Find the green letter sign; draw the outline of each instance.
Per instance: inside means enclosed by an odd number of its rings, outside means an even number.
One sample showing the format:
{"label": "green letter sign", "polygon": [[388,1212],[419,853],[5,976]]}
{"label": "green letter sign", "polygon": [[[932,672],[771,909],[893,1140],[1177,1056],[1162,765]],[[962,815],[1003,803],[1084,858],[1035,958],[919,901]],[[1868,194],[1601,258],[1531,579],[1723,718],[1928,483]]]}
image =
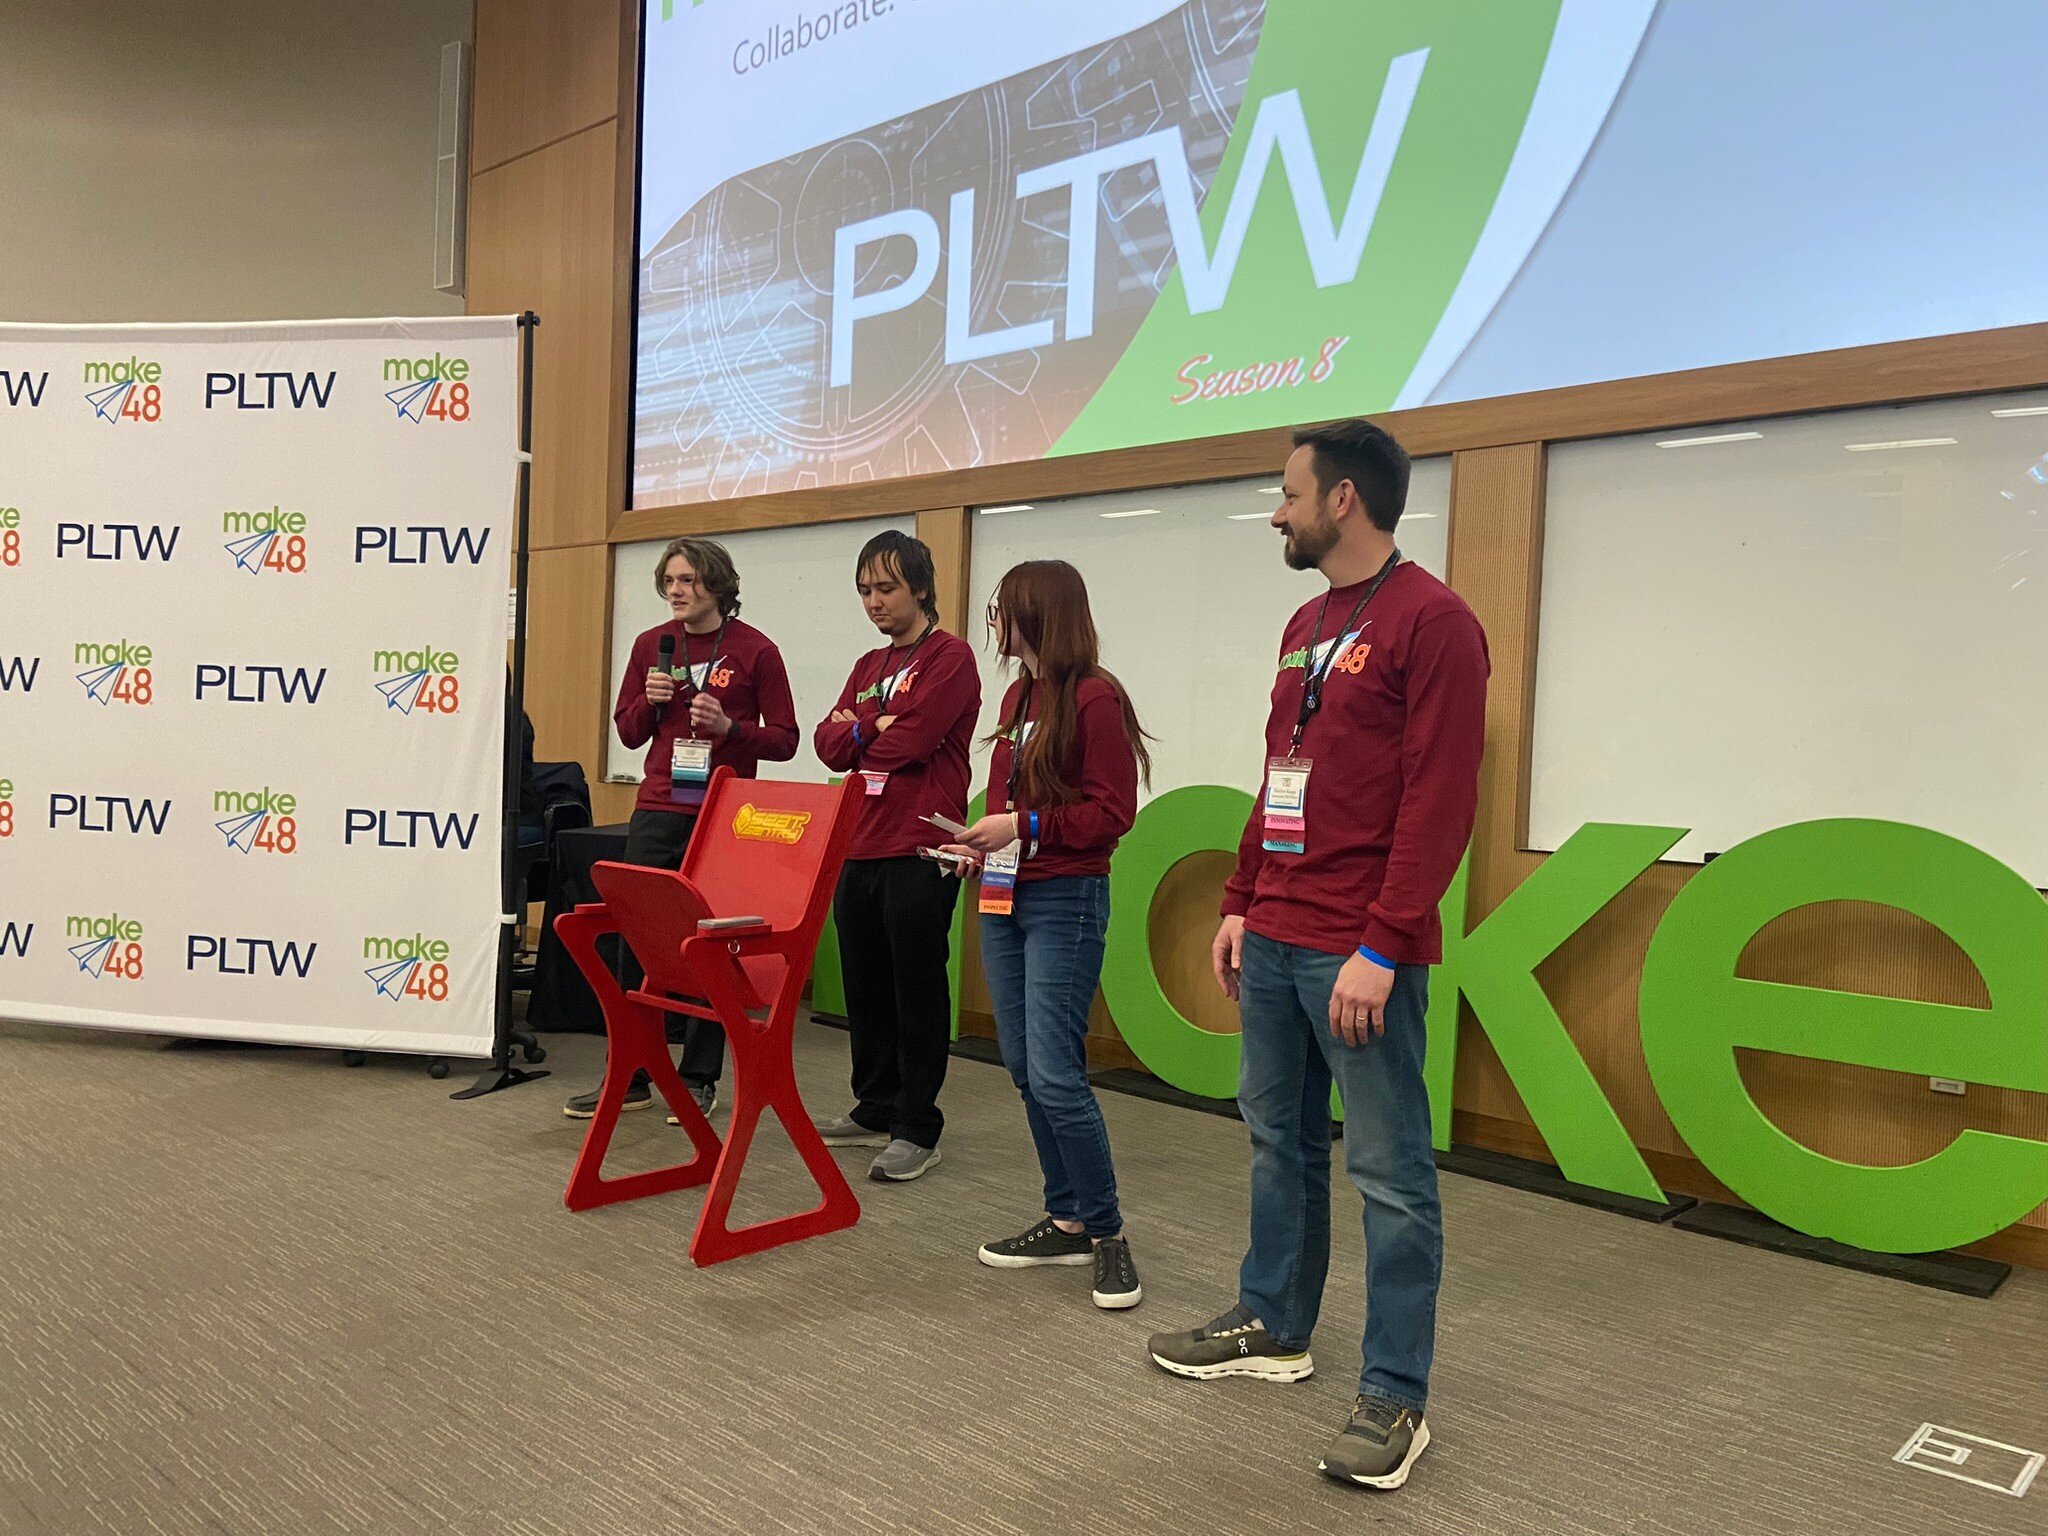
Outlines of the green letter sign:
{"label": "green letter sign", "polygon": [[[2048,1198],[2048,1143],[1967,1129],[1939,1154],[1899,1168],[1843,1163],[1812,1151],[1781,1131],[1750,1101],[1734,1053],[1747,1048],[2037,1092],[2048,1091],[2048,905],[2024,879],[1975,847],[1931,831],[1883,821],[1827,820],[1790,826],[1752,838],[1700,870],[1673,901],[1647,952],[1640,992],[1641,1047],[1659,1096],[1689,1148],[1747,1202],[1796,1229],[1878,1251],[1922,1252],[1973,1241],[2005,1227]],[[1753,935],[1779,915],[1810,904],[1838,900],[1870,901],[1910,911],[1936,926],[1962,947],[1983,978],[1992,1006],[1978,1009],[1737,978],[1734,967]]]}

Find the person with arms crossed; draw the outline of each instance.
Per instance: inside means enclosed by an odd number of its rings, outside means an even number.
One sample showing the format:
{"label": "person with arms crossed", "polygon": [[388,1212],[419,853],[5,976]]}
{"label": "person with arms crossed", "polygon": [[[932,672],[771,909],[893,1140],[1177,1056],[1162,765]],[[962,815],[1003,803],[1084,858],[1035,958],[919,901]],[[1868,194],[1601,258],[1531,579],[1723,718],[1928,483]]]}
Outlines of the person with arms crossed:
{"label": "person with arms crossed", "polygon": [[869,540],[856,562],[856,585],[866,613],[888,642],[858,659],[829,717],[814,730],[814,750],[828,769],[861,776],[864,809],[837,886],[834,907],[851,1041],[854,1108],[846,1115],[814,1122],[827,1145],[881,1147],[869,1173],[876,1180],[906,1182],[937,1166],[943,1118],[936,1104],[948,1064],[952,1008],[947,966],[958,887],[926,854],[947,838],[928,816],[962,821],[968,797],[970,744],[980,705],[979,675],[971,646],[938,628],[933,560],[927,545],[892,530]]}
{"label": "person with arms crossed", "polygon": [[[672,619],[636,637],[621,683],[613,720],[626,747],[648,746],[643,777],[622,856],[624,863],[671,869],[681,866],[712,770],[729,765],[738,776],[753,777],[761,761],[787,761],[795,755],[799,732],[784,659],[769,637],[740,620],[739,578],[727,550],[713,540],[683,537],[669,543],[655,567],[655,584],[670,608]],[[700,1109],[708,1115],[715,1106],[726,1046],[721,1026],[713,1020],[668,1015],[671,1039],[680,1031],[683,1046],[679,1071]],[[622,1108],[646,1109],[652,1101],[648,1077],[636,1072]],[[598,1089],[569,1100],[563,1114],[585,1120],[595,1115]]]}
{"label": "person with arms crossed", "polygon": [[1139,773],[1151,769],[1144,735],[1123,685],[1100,665],[1098,638],[1083,577],[1065,561],[1039,560],[1014,566],[1000,581],[987,616],[1002,655],[1019,663],[1021,675],[1005,693],[993,742],[984,817],[943,850],[981,866],[980,942],[1002,1055],[1021,1096],[1044,1178],[1045,1216],[1022,1234],[987,1243],[977,1252],[981,1263],[998,1268],[1093,1264],[1093,1303],[1108,1310],[1135,1307],[1144,1295],[1122,1226],[1107,1126],[1088,1078],[1088,1013],[1099,982],[1108,920],[1110,856],[1135,819]]}
{"label": "person with arms crossed", "polygon": [[1426,1406],[1444,1244],[1424,1066],[1428,967],[1442,959],[1438,907],[1468,844],[1475,819],[1488,661],[1484,633],[1468,606],[1435,577],[1402,559],[1392,537],[1406,502],[1410,459],[1388,434],[1356,419],[1297,433],[1273,520],[1290,567],[1319,570],[1330,587],[1287,622],[1266,730],[1267,768],[1226,893],[1211,958],[1218,983],[1241,1007],[1240,1110],[1252,1137],[1251,1228],[1235,1307],[1199,1329],[1152,1336],[1150,1356],[1168,1372],[1201,1379],[1241,1375],[1296,1382],[1314,1370],[1308,1350],[1326,1277],[1330,1236],[1330,1091],[1333,1078],[1343,1104],[1345,1169],[1363,1197],[1367,1276],[1363,1369],[1350,1420],[1318,1463],[1327,1476],[1368,1487],[1398,1488],[1429,1441]]}

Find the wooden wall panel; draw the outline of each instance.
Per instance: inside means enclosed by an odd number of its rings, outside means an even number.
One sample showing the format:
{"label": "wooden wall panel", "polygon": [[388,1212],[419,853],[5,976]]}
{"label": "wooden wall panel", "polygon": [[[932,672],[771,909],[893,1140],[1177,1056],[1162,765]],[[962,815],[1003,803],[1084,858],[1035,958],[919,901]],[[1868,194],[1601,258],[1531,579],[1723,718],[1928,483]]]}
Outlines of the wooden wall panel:
{"label": "wooden wall panel", "polygon": [[541,316],[536,349],[532,541],[535,549],[603,542],[607,535],[610,488],[618,477],[609,462],[614,402],[616,186],[616,125],[608,121],[472,178],[468,229],[469,305],[471,313],[508,313],[530,308]]}
{"label": "wooden wall panel", "polygon": [[477,0],[472,100],[471,161],[473,176],[616,116],[621,103],[621,6],[618,0]]}
{"label": "wooden wall panel", "polygon": [[547,761],[579,761],[594,786],[602,770],[603,731],[608,728],[606,661],[602,627],[591,622],[592,615],[601,615],[607,598],[609,549],[601,544],[534,552],[530,555],[526,708],[535,729],[536,758]]}

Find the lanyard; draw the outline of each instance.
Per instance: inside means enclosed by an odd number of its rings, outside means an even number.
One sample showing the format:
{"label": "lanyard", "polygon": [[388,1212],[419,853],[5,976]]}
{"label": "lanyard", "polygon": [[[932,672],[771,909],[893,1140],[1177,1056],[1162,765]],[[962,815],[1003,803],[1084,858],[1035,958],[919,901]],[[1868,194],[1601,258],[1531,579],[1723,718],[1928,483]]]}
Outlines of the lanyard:
{"label": "lanyard", "polygon": [[[699,691],[694,682],[694,671],[689,659],[690,642],[694,637],[686,628],[683,637],[683,669],[682,688],[678,691],[685,704]],[[707,663],[707,684],[710,679],[710,672],[718,660],[727,623],[726,618],[722,617]]]}
{"label": "lanyard", "polygon": [[902,661],[893,674],[888,672],[886,659],[883,674],[878,680],[878,708],[886,714],[896,684],[910,668],[916,653],[936,629],[936,625],[928,624],[925,630],[907,650]]}
{"label": "lanyard", "polygon": [[1312,632],[1309,656],[1305,662],[1303,693],[1297,720],[1292,737],[1291,754],[1299,752],[1306,726],[1321,707],[1324,682],[1335,661],[1342,637],[1351,631],[1365,608],[1401,561],[1400,551],[1396,548],[1372,580],[1365,592],[1334,636],[1319,668],[1315,661],[1315,648],[1321,644],[1321,628],[1328,609],[1330,592],[1326,591]]}

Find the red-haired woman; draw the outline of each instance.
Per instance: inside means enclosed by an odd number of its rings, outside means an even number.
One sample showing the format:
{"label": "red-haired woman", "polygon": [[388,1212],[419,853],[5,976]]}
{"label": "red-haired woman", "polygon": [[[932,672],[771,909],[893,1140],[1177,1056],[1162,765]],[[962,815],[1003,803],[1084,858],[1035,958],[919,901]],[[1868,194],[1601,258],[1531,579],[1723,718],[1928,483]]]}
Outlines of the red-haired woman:
{"label": "red-haired woman", "polygon": [[1134,821],[1139,774],[1150,770],[1144,735],[1123,686],[1099,664],[1099,644],[1083,578],[1071,564],[1050,560],[1021,563],[1002,577],[987,617],[1002,652],[1021,672],[1004,696],[991,761],[985,815],[950,848],[982,863],[980,936],[1002,1055],[1021,1094],[1044,1176],[1046,1217],[1021,1235],[984,1244],[977,1257],[992,1267],[1093,1264],[1095,1305],[1113,1309],[1137,1306],[1143,1291],[1122,1229],[1108,1132],[1087,1075],[1086,1024],[1104,960],[1111,854]]}

